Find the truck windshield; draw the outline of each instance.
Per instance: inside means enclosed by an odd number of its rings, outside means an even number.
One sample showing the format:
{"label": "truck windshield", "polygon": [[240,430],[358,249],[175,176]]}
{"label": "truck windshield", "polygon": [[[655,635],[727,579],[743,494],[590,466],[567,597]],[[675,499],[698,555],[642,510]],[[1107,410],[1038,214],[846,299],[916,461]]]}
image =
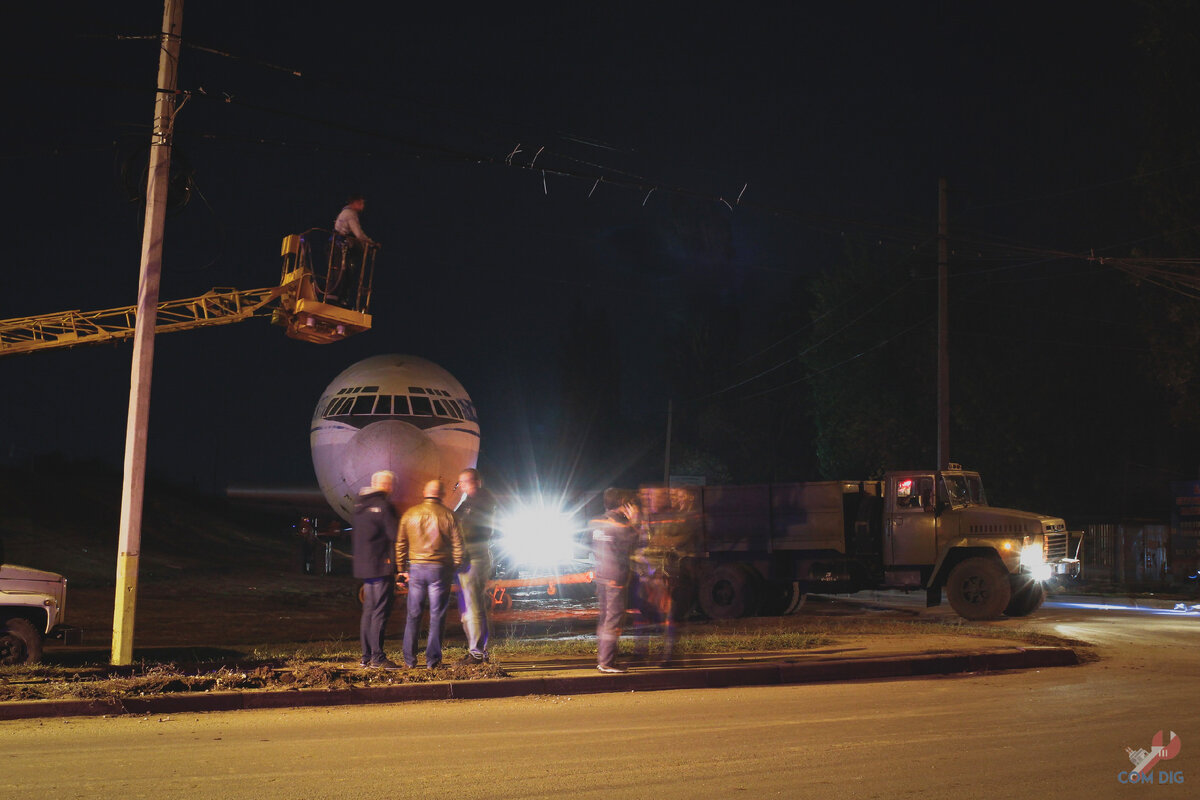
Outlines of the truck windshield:
{"label": "truck windshield", "polygon": [[969,500],[972,504],[979,505],[988,505],[981,479],[979,475],[967,475],[966,478]]}
{"label": "truck windshield", "polygon": [[[961,475],[944,475],[942,477],[942,491],[946,502],[953,506],[962,506],[975,502],[971,495],[971,491],[967,476]],[[979,488],[982,492],[981,483]]]}

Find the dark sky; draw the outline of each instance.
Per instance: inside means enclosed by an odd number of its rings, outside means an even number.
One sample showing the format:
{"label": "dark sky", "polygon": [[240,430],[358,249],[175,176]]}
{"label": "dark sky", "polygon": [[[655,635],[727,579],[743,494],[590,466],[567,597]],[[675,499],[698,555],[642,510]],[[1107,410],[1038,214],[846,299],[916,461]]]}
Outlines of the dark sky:
{"label": "dark sky", "polygon": [[[1048,4],[970,3],[729,4],[705,13],[697,4],[501,4],[486,10],[445,3],[280,4],[218,0],[185,6],[183,40],[230,56],[184,48],[179,83],[190,95],[176,119],[176,157],[193,168],[196,192],[167,223],[161,299],[193,296],[215,286],[262,288],[277,280],[280,237],[315,226],[328,227],[350,191],[368,195],[364,228],[383,243],[370,334],[322,347],[290,341],[263,320],[157,338],[150,443],[151,472],[210,490],[237,483],[312,482],[306,428],[320,390],[344,367],[371,354],[405,352],[429,358],[455,373],[480,408],[484,463],[499,471],[523,460],[524,445],[545,435],[555,420],[563,330],[576,300],[608,307],[620,336],[626,413],[652,418],[667,401],[655,344],[668,325],[672,302],[700,281],[729,296],[743,312],[746,348],[758,345],[766,315],[793,278],[831,266],[845,234],[922,240],[935,232],[937,178],[949,178],[953,226],[1033,244],[1098,250],[1143,236],[1127,183],[1139,159],[1137,4],[1119,4],[1085,18]],[[152,117],[157,45],[141,38],[158,30],[163,8],[153,0],[47,6],[8,52],[2,158],[4,216],[9,222],[0,318],[134,303],[142,211],[125,186],[136,186]],[[0,358],[5,463],[49,452],[121,463],[131,347],[123,344]],[[733,251],[718,274],[696,268],[686,234],[710,229],[729,236]]]}

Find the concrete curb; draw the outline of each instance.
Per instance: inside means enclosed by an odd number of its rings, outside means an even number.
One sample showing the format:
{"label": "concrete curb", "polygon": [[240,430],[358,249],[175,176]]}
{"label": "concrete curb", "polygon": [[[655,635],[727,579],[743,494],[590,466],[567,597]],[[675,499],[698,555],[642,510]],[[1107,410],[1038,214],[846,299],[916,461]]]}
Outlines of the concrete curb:
{"label": "concrete curb", "polygon": [[39,700],[0,703],[0,720],[135,714],[163,714],[250,709],[313,707],[458,699],[487,699],[539,695],[556,695],[780,685],[899,678],[1078,665],[1078,659],[1073,649],[1056,647],[1033,647],[1008,650],[811,661],[787,661],[719,667],[637,671],[623,674],[561,675],[468,681],[453,681],[328,690],[314,689],[173,694],[121,699]]}

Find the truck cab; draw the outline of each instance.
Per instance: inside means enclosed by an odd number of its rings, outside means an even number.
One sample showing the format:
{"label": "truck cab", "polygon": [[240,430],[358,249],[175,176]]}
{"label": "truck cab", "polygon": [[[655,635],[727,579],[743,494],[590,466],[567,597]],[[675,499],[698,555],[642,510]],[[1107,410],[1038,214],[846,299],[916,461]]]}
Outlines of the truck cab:
{"label": "truck cab", "polygon": [[989,506],[980,474],[953,464],[942,470],[889,472],[885,477],[883,512],[883,553],[885,584],[926,588],[931,606],[940,602],[943,587],[954,610],[967,619],[987,619],[1003,615],[1024,616],[1039,608],[1045,597],[1042,582],[1055,575],[1076,575],[1080,562],[1067,557],[1067,530],[1063,519],[1035,513]]}

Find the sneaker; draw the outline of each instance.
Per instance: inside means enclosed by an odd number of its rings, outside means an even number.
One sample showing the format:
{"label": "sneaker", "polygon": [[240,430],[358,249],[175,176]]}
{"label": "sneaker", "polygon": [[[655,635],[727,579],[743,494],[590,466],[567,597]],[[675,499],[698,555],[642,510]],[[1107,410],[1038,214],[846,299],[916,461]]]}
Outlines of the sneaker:
{"label": "sneaker", "polygon": [[465,666],[482,663],[487,659],[472,653],[468,653],[454,663],[458,666]]}
{"label": "sneaker", "polygon": [[374,669],[395,670],[401,669],[400,665],[399,665],[387,658],[382,658],[384,659],[372,661],[369,666]]}
{"label": "sneaker", "polygon": [[628,673],[626,668],[614,665],[607,665],[601,664],[597,666],[597,670],[602,673],[609,674],[619,674]]}

